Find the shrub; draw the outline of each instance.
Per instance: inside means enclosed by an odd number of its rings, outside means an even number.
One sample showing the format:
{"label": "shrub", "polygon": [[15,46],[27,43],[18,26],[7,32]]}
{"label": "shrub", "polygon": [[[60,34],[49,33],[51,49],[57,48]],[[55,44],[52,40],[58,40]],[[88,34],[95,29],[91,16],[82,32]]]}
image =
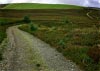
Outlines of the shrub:
{"label": "shrub", "polygon": [[67,20],[65,20],[65,23],[69,23],[69,21]]}
{"label": "shrub", "polygon": [[30,23],[31,21],[29,17],[30,16],[25,16],[23,20],[25,23]]}
{"label": "shrub", "polygon": [[37,27],[33,25],[35,24],[31,23],[30,24],[30,30],[33,31],[37,30]]}
{"label": "shrub", "polygon": [[0,25],[2,26],[6,24],[6,22],[4,21],[0,21]]}
{"label": "shrub", "polygon": [[69,23],[69,20],[66,18],[64,18],[63,21],[65,24]]}

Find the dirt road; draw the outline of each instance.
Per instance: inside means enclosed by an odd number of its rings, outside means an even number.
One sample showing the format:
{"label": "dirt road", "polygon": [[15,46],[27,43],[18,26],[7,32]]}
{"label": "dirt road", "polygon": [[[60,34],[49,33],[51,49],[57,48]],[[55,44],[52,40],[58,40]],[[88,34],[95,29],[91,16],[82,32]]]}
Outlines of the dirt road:
{"label": "dirt road", "polygon": [[61,55],[63,54],[61,54],[54,49],[48,44],[47,44],[39,39],[27,33],[20,30],[16,27],[12,27],[8,28],[7,32],[9,44],[8,51],[6,53],[6,60],[7,62],[6,67],[6,71],[82,71],[75,65],[77,64],[75,64],[69,60],[67,60]]}

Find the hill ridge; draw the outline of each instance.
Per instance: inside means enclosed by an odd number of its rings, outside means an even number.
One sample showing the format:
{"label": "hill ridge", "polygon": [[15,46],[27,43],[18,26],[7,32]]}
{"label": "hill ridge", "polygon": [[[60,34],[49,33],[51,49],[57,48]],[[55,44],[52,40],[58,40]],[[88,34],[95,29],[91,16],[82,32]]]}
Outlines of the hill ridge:
{"label": "hill ridge", "polygon": [[46,4],[32,3],[12,3],[14,4],[10,4],[3,8],[6,9],[79,9],[84,7],[72,5],[62,4]]}

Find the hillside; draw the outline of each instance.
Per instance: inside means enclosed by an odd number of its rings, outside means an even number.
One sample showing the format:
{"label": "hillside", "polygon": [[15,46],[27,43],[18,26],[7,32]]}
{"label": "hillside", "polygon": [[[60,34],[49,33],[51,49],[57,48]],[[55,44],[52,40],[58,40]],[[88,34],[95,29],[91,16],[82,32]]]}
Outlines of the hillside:
{"label": "hillside", "polygon": [[[39,49],[38,48],[39,46],[40,54],[44,55],[45,58],[43,58],[48,60],[48,57],[52,61],[53,57],[57,59],[55,61],[59,64],[57,65],[54,61],[53,64],[49,61],[48,61],[52,67],[51,68],[57,67],[55,68],[58,69],[57,71],[66,71],[64,70],[60,70],[60,69],[61,66],[62,69],[64,65],[64,69],[68,67],[68,69],[70,68],[72,69],[67,71],[79,71],[77,70],[73,70],[73,68],[64,64],[66,61],[62,62],[61,61],[61,65],[59,65],[60,63],[60,61],[56,61],[60,58],[57,58],[58,54],[57,52],[54,57],[51,55],[53,52],[45,50],[43,43],[37,42],[37,40],[38,39],[44,41],[45,42],[50,45],[51,48],[55,49],[64,56],[66,60],[68,59],[69,60],[75,62],[76,66],[77,64],[79,68],[85,71],[100,71],[100,63],[98,60],[99,57],[100,59],[100,50],[94,45],[99,45],[100,43],[100,34],[98,30],[100,29],[99,21],[100,17],[99,10],[94,9],[90,8],[86,8],[77,6],[68,5],[48,4],[41,4],[23,3],[19,4],[11,4],[7,5],[4,9],[0,9],[0,19],[1,23],[0,30],[1,31],[0,35],[0,39],[2,42],[4,38],[8,37],[8,42],[12,43],[7,46],[9,46],[11,45],[10,49],[9,48],[5,50],[11,50],[9,53],[9,51],[5,51],[7,55],[8,61],[7,65],[11,65],[7,68],[10,69],[11,67],[11,71],[17,71],[14,69],[26,69],[23,71],[28,71],[32,70],[33,66],[36,66],[36,68],[41,68],[43,65],[40,63],[33,62],[35,61],[34,54],[31,50],[35,50],[31,48]],[[7,29],[8,31],[7,36],[6,35],[6,30],[5,32],[6,27],[12,26],[13,25],[16,27],[12,27]],[[29,33],[30,33],[32,37],[32,35],[37,38],[37,39],[34,39],[28,35],[27,35]],[[1,51],[0,49],[1,55],[1,59],[2,61],[3,52],[1,52],[3,49]],[[20,29],[19,31],[16,25],[18,25],[20,24],[19,29]],[[36,61],[42,62],[41,61],[41,57],[40,60],[36,59]],[[29,32],[26,34],[23,31]],[[46,49],[50,49],[47,47],[46,45]],[[27,60],[27,62],[23,60],[23,59]],[[66,64],[72,66],[74,66],[70,64]],[[16,60],[18,62],[13,62]],[[31,64],[26,64],[29,62]],[[12,46],[12,45],[14,45],[13,49]],[[42,48],[43,46],[43,50],[41,50]],[[43,54],[41,53],[40,52],[43,52]],[[61,56],[58,57],[62,58]],[[21,33],[21,30],[24,30],[22,31]],[[4,36],[5,34],[5,37],[1,36]],[[93,57],[90,56],[94,55],[93,56]],[[25,58],[23,57],[24,55],[25,57]],[[97,61],[95,59],[96,57]],[[17,60],[21,59],[20,60],[20,61]],[[31,66],[28,65],[32,64],[31,65]],[[60,67],[58,67],[56,66],[60,66]]]}
{"label": "hillside", "polygon": [[18,3],[14,4],[10,4],[3,9],[79,9],[83,7],[78,6],[70,5],[56,4],[39,4],[33,3],[35,4],[31,3]]}
{"label": "hillside", "polygon": [[8,5],[9,4],[0,4],[0,8],[2,8]]}

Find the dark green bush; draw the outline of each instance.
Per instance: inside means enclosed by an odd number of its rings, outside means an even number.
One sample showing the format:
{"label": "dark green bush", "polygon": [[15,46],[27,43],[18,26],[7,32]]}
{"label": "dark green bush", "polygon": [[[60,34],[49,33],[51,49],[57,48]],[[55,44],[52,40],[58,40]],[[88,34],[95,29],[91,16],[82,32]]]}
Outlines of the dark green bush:
{"label": "dark green bush", "polygon": [[69,23],[69,21],[67,20],[65,20],[65,23]]}
{"label": "dark green bush", "polygon": [[70,23],[68,19],[66,18],[62,21],[66,24]]}
{"label": "dark green bush", "polygon": [[0,25],[2,26],[6,24],[6,22],[4,21],[0,21]]}
{"label": "dark green bush", "polygon": [[29,17],[30,16],[25,16],[23,20],[25,23],[30,23],[31,21]]}
{"label": "dark green bush", "polygon": [[35,24],[31,23],[30,24],[30,30],[33,31],[37,30],[37,27],[33,25]]}

